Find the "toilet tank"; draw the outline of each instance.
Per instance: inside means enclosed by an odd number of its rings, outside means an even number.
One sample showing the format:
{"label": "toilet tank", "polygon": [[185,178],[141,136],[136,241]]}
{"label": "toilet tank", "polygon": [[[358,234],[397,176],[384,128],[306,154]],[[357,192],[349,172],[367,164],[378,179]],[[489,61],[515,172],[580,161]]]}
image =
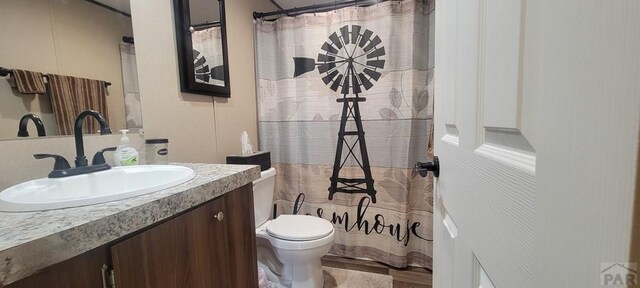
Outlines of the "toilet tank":
{"label": "toilet tank", "polygon": [[273,167],[269,169],[261,172],[261,177],[253,182],[254,211],[255,217],[255,224],[256,228],[266,222],[270,217],[272,213],[273,202],[273,198],[275,187],[275,179],[276,171]]}

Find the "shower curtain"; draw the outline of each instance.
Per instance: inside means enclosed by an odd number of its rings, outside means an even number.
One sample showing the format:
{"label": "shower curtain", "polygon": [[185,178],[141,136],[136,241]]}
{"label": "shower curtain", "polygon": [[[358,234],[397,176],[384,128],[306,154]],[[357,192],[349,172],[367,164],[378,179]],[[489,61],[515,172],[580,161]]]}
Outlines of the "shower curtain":
{"label": "shower curtain", "polygon": [[222,43],[222,32],[219,26],[215,27],[212,27],[201,30],[192,31],[192,41],[194,52],[194,65],[196,81],[200,83],[206,83],[214,85],[224,86],[224,65]]}
{"label": "shower curtain", "polygon": [[125,98],[125,110],[126,126],[128,130],[136,131],[143,128],[140,95],[139,89],[137,68],[136,59],[135,48],[134,44],[124,43],[120,43],[120,50],[121,62],[122,70],[123,86]]}
{"label": "shower curtain", "polygon": [[[433,54],[434,10],[433,1],[389,1],[366,7],[351,7],[323,13],[314,13],[282,18],[275,21],[256,20],[259,137],[260,151],[270,151],[273,165],[277,171],[275,201],[277,214],[308,214],[332,221],[336,230],[335,243],[330,253],[348,257],[376,260],[395,267],[418,266],[432,268],[432,178],[419,177],[413,169],[415,162],[427,160],[433,121]],[[355,125],[353,105],[348,112],[344,131],[363,131],[367,153],[360,149],[358,132],[339,137],[344,102],[337,102],[337,98],[354,98],[356,93],[367,100],[358,104],[362,129]],[[374,193],[376,202],[370,194],[336,192],[329,201],[329,189],[332,185],[331,177],[337,168],[341,179],[352,179],[351,185],[364,182],[355,179],[372,179],[374,186],[363,188],[365,192]],[[337,144],[344,140],[340,160],[336,164]],[[366,167],[363,157],[368,159],[371,175],[367,178]]]}

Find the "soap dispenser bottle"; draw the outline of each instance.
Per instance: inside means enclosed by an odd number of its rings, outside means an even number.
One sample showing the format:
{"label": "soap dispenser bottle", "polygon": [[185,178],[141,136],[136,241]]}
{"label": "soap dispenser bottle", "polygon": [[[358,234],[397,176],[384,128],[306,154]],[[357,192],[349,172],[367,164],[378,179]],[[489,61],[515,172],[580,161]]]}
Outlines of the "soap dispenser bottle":
{"label": "soap dispenser bottle", "polygon": [[122,133],[121,142],[119,146],[118,146],[114,154],[116,166],[122,166],[137,165],[139,160],[139,153],[134,148],[130,146],[130,140],[126,134],[129,130],[124,129],[119,131]]}

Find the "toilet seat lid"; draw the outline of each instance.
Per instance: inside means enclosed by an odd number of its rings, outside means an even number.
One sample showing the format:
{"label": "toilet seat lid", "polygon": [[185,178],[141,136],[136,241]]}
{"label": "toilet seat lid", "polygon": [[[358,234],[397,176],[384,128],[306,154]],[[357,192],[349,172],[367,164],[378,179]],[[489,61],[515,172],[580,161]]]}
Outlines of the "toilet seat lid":
{"label": "toilet seat lid", "polygon": [[297,241],[303,241],[319,239],[330,235],[334,229],[332,223],[322,218],[306,215],[280,215],[269,223],[266,228],[268,234],[278,239]]}

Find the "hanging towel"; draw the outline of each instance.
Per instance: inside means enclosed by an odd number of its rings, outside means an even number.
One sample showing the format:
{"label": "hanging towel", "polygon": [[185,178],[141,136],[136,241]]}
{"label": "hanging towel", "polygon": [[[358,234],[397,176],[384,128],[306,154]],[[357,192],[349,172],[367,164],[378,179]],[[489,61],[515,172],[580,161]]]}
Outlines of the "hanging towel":
{"label": "hanging towel", "polygon": [[[87,110],[96,110],[108,120],[108,114],[106,102],[106,90],[105,81],[50,74],[48,76],[49,80],[50,94],[53,110],[60,135],[70,135],[74,132],[73,128],[75,119],[80,112]],[[93,134],[99,132],[99,125],[93,118],[88,117],[83,124],[83,133]]]}
{"label": "hanging towel", "polygon": [[46,88],[43,77],[42,73],[24,70],[12,69],[12,77],[14,78],[16,86],[19,92],[25,94],[43,94],[46,92]]}

